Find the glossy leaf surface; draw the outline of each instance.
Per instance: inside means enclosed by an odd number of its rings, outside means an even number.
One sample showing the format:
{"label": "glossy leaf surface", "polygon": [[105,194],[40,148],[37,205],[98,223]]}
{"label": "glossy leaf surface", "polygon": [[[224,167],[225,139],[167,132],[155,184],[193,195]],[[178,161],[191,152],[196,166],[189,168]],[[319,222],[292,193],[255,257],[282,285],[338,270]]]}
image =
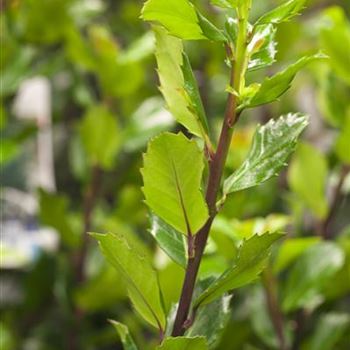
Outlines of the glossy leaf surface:
{"label": "glossy leaf surface", "polygon": [[155,215],[151,215],[150,219],[151,223],[151,227],[150,232],[157,242],[160,248],[175,262],[181,266],[185,268],[187,263],[186,248],[185,239],[183,235],[172,227],[166,223],[161,219]]}
{"label": "glossy leaf surface", "polygon": [[307,119],[304,115],[298,114],[289,114],[276,120],[271,119],[268,123],[263,126],[258,126],[257,130],[254,136],[252,145],[247,157],[243,164],[228,178],[224,181],[224,194],[242,190],[259,184],[277,175],[279,170],[286,165],[286,161],[289,156],[295,149],[298,137],[307,125]]}
{"label": "glossy leaf surface", "polygon": [[248,51],[250,58],[248,64],[248,70],[255,70],[263,68],[269,66],[275,62],[275,57],[277,52],[275,39],[276,29],[272,24],[266,24],[255,27],[254,34],[248,46]]}

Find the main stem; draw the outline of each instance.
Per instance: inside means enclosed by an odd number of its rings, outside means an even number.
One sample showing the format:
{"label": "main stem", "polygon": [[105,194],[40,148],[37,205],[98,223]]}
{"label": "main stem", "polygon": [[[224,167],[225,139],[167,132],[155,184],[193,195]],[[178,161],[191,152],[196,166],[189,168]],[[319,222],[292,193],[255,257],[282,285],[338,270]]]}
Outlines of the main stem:
{"label": "main stem", "polygon": [[[217,149],[212,159],[209,164],[209,173],[206,194],[206,201],[209,211],[209,218],[205,224],[196,235],[195,244],[195,253],[193,257],[189,257],[183,285],[173,329],[172,336],[180,336],[184,334],[188,325],[191,320],[188,319],[193,294],[198,272],[208,237],[212,223],[217,213],[216,201],[226,160],[232,137],[234,124],[238,121],[239,115],[236,111],[237,103],[237,98],[236,94],[229,93],[227,100],[225,114],[220,135]],[[235,58],[231,63],[230,83],[236,92],[240,92],[244,81],[244,76],[246,67],[247,23],[248,10],[244,17],[239,16],[239,29],[236,47],[236,53]]]}

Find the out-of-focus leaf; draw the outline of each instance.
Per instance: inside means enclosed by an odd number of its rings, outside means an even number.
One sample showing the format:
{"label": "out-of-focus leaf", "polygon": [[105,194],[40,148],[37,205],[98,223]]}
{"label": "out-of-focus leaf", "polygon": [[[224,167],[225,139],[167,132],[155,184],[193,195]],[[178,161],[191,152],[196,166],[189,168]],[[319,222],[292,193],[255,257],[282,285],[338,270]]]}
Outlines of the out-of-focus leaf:
{"label": "out-of-focus leaf", "polygon": [[223,8],[229,8],[227,9],[233,8],[237,5],[240,0],[210,0],[211,3],[216,6]]}
{"label": "out-of-focus leaf", "polygon": [[315,330],[313,334],[307,347],[308,350],[332,350],[337,349],[336,344],[343,336],[349,327],[350,323],[350,318],[349,314],[341,313],[329,313],[322,316],[318,322]]}
{"label": "out-of-focus leaf", "polygon": [[255,70],[269,66],[275,62],[275,56],[277,52],[275,39],[276,29],[272,24],[266,24],[255,27],[254,34],[248,45],[248,51],[250,58],[248,64],[248,70]]}
{"label": "out-of-focus leaf", "polygon": [[3,165],[11,161],[15,158],[16,158],[19,153],[20,149],[18,144],[16,141],[6,138],[2,138],[1,142],[0,161],[0,165]]}
{"label": "out-of-focus leaf", "polygon": [[341,161],[347,164],[350,164],[350,113],[349,111],[349,115],[345,120],[345,122],[340,131],[340,133],[336,141],[335,146],[335,150],[337,155]]}
{"label": "out-of-focus leaf", "polygon": [[284,70],[271,77],[265,78],[261,84],[260,88],[252,99],[248,103],[244,105],[238,108],[251,108],[260,105],[272,102],[276,100],[289,89],[294,78],[300,69],[301,70],[307,64],[316,60],[323,59],[327,56],[319,53],[311,56],[305,56],[300,59],[295,63],[289,66]]}
{"label": "out-of-focus leaf", "polygon": [[80,134],[83,145],[90,161],[91,165],[97,165],[105,169],[110,169],[113,165],[117,152],[120,146],[120,133],[118,127],[116,118],[107,110],[107,108],[101,105],[97,105],[90,108],[80,124]]}
{"label": "out-of-focus leaf", "polygon": [[348,111],[349,106],[348,102],[350,94],[350,85],[343,81],[337,78],[332,67],[328,67],[322,75],[322,70],[318,69],[317,74],[319,78],[319,89],[317,99],[317,101],[320,107],[322,114],[326,121],[334,127],[342,127],[345,121]]}
{"label": "out-of-focus leaf", "polygon": [[283,310],[289,312],[301,307],[307,306],[313,299],[319,295],[324,285],[330,282],[336,272],[342,267],[345,258],[342,250],[337,244],[330,242],[321,242],[312,246],[303,253],[296,262],[288,276],[282,304]]}
{"label": "out-of-focus leaf", "polygon": [[114,327],[119,335],[121,341],[123,345],[124,350],[138,350],[137,346],[136,346],[134,341],[129,332],[129,331],[128,327],[121,323],[113,320],[110,321]]}
{"label": "out-of-focus leaf", "polygon": [[281,271],[287,267],[292,263],[306,250],[313,245],[320,241],[320,237],[305,237],[301,238],[293,238],[285,240],[280,247],[274,264],[274,271],[277,273]]}
{"label": "out-of-focus leaf", "polygon": [[174,120],[172,116],[164,107],[164,100],[160,97],[151,97],[143,102],[132,115],[128,124],[123,131],[123,148],[127,151],[132,152],[144,147],[147,143],[149,139],[164,131],[169,130],[174,124]]}
{"label": "out-of-focus leaf", "polygon": [[325,51],[329,56],[331,65],[338,77],[342,79],[350,85],[350,73],[349,69],[350,51],[350,24],[345,15],[344,11],[338,7],[331,7],[325,11],[323,20],[325,24],[321,30],[321,39],[322,45]]}
{"label": "out-of-focus leaf", "polygon": [[134,63],[139,61],[147,57],[152,54],[155,48],[155,40],[153,32],[149,31],[141,37],[137,39],[124,51],[119,54],[118,58],[118,62],[122,64],[129,63]]}
{"label": "out-of-focus leaf", "polygon": [[[257,336],[264,342],[268,349],[279,349],[279,342],[276,333],[276,331],[273,325],[267,308],[266,295],[261,285],[254,285],[250,290],[250,294],[248,298],[249,311],[248,311],[251,316],[252,327]],[[288,325],[286,321],[283,325],[284,330],[284,334],[286,342],[290,345],[290,337],[288,337]]]}
{"label": "out-of-focus leaf", "polygon": [[306,0],[290,0],[285,2],[279,6],[263,15],[257,20],[256,25],[272,23],[276,24],[287,21],[293,17],[299,14],[303,8]]}
{"label": "out-of-focus leaf", "polygon": [[262,235],[253,235],[249,240],[244,240],[239,250],[238,256],[232,267],[227,270],[208,287],[195,301],[195,307],[207,304],[219,297],[226,292],[243,286],[257,279],[258,276],[265,267],[269,254],[271,245],[283,235],[276,233],[266,233]]}
{"label": "out-of-focus leaf", "polygon": [[24,28],[23,33],[28,41],[30,41],[41,44],[52,44],[56,43],[64,38],[65,32],[67,29],[73,25],[73,17],[69,14],[72,6],[72,1],[68,0],[44,0],[40,1],[32,0],[27,0],[22,4],[23,8],[21,12],[21,22]]}
{"label": "out-of-focus leaf", "polygon": [[155,215],[151,215],[151,227],[150,232],[157,242],[160,248],[175,262],[184,268],[186,267],[187,262],[186,247],[185,238],[182,234],[166,223],[161,219]]}
{"label": "out-of-focus leaf", "polygon": [[87,311],[91,311],[106,310],[122,299],[127,295],[125,287],[121,276],[112,266],[106,263],[106,266],[103,266],[102,270],[98,271],[97,275],[90,279],[81,286],[80,285],[75,294],[75,299],[80,308]]}
{"label": "out-of-focus leaf", "polygon": [[141,257],[129,244],[123,235],[118,234],[98,234],[94,233],[93,236],[99,243],[101,250],[108,262],[114,266],[122,275],[127,285],[130,298],[135,308],[145,320],[152,325],[161,329],[165,329],[165,325],[166,321],[162,305],[157,275],[150,263],[145,257]]}
{"label": "out-of-focus leaf", "polygon": [[189,349],[194,350],[208,350],[208,348],[206,340],[204,337],[192,337],[194,338],[186,337],[169,337],[164,340],[164,341],[158,348],[157,346],[157,350],[185,350]]}
{"label": "out-of-focus leaf", "polygon": [[324,218],[327,213],[328,206],[325,194],[325,188],[328,169],[327,162],[325,156],[312,146],[310,144],[300,143],[291,162],[287,176],[289,185],[294,192],[301,198],[317,217]]}
{"label": "out-of-focus leaf", "polygon": [[[183,46],[181,40],[167,34],[166,30],[160,27],[155,27],[156,41],[156,54],[158,69],[158,73],[160,81],[160,88],[167,104],[168,108],[178,122],[185,126],[193,135],[202,136],[205,132],[205,124],[203,125],[201,121],[202,115],[197,115],[197,110],[189,108],[192,103],[200,108],[199,102],[192,101],[186,90],[191,86],[191,93],[194,93],[193,87],[195,83],[191,75],[191,84],[187,81],[186,83],[183,71]],[[187,62],[187,69],[184,70],[188,74],[189,67]],[[196,94],[198,100],[200,96]]]}
{"label": "out-of-focus leaf", "polygon": [[0,93],[0,97],[5,97],[6,95],[14,93],[19,86],[22,81],[30,75],[29,72],[30,71],[29,67],[35,55],[36,51],[31,47],[25,47],[18,48],[12,58],[5,66],[6,67],[1,67],[1,78]]}
{"label": "out-of-focus leaf", "polygon": [[3,350],[13,350],[15,347],[15,338],[13,334],[11,329],[3,322],[0,322],[0,335],[1,333],[0,342],[0,348]]}
{"label": "out-of-focus leaf", "polygon": [[[185,334],[187,337],[201,336],[205,337],[207,341],[209,349],[215,349],[222,335],[222,333],[229,320],[230,314],[230,304],[231,296],[225,295],[220,298],[207,305],[204,306],[197,311],[193,325],[189,328]],[[205,287],[204,285],[200,286],[202,291],[203,291]],[[207,285],[206,281],[200,282]]]}
{"label": "out-of-focus leaf", "polygon": [[202,194],[200,190],[201,179],[204,165],[202,152],[195,141],[187,139],[182,133],[176,134],[164,133],[150,141],[147,152],[144,156],[144,167],[141,171],[143,176],[144,185],[143,190],[147,205],[160,217],[166,222],[171,225],[177,230],[184,234],[196,234],[208,218],[208,210]]}
{"label": "out-of-focus leaf", "polygon": [[67,197],[60,195],[48,193],[41,190],[39,193],[40,195],[40,213],[39,215],[41,224],[49,226],[55,228],[59,233],[63,242],[69,246],[75,247],[79,244],[80,240],[80,235],[74,230],[68,217],[69,209],[68,207],[69,205]]}
{"label": "out-of-focus leaf", "polygon": [[264,126],[258,126],[253,141],[251,148],[245,161],[230,177],[225,180],[223,190],[225,195],[237,191],[258,185],[274,176],[278,175],[278,171],[284,166],[289,155],[294,151],[298,137],[307,124],[307,120],[306,116],[299,114],[289,114],[281,117],[276,121],[272,119]]}
{"label": "out-of-focus leaf", "polygon": [[169,0],[165,2],[162,0],[148,0],[145,4],[142,10],[142,18],[147,21],[154,21],[161,24],[173,35],[186,40],[204,40],[202,39],[219,40],[223,41],[226,39],[219,30],[198,12],[191,2],[187,0]]}

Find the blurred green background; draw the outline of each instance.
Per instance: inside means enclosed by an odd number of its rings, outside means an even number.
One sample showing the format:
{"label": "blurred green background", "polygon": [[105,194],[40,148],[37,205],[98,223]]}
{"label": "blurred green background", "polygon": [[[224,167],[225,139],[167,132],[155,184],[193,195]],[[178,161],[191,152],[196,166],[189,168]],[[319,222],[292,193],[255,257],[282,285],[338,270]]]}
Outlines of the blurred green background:
{"label": "blurred green background", "polygon": [[[178,300],[184,271],[157,249],[149,230],[148,212],[142,201],[140,168],[144,149],[149,138],[164,130],[181,130],[167,111],[157,87],[153,36],[148,25],[139,20],[142,0],[1,0],[1,208],[1,251],[0,350],[121,349],[117,336],[107,319],[116,319],[128,325],[141,350],[152,349],[158,338],[131,309],[121,278],[103,259],[95,242],[83,239],[85,231],[122,232],[145,254],[149,255],[158,269],[167,309]],[[332,350],[350,349],[350,179],[349,175],[350,153],[350,1],[307,1],[307,10],[294,21],[278,25],[278,63],[268,70],[251,73],[248,79],[258,81],[306,53],[322,49],[330,59],[311,65],[298,76],[291,90],[278,102],[245,113],[238,125],[227,167],[232,170],[240,165],[248,151],[255,126],[289,111],[300,111],[310,114],[310,124],[290,164],[279,177],[251,190],[237,193],[231,197],[214,223],[206,256],[201,267],[200,277],[217,276],[230,262],[240,241],[256,232],[277,229],[285,231],[288,235],[275,249],[263,281],[238,291],[231,300],[232,310],[222,324],[222,333],[213,348],[225,350],[246,349],[278,349],[278,340],[272,325],[266,291],[272,287],[283,313],[286,339],[291,349]],[[186,45],[213,130],[217,129],[224,113],[228,72],[224,62],[225,51],[219,43],[191,42]],[[203,0],[195,2],[209,18],[220,27],[225,21],[224,13]],[[281,2],[272,0],[254,0],[252,19]]]}

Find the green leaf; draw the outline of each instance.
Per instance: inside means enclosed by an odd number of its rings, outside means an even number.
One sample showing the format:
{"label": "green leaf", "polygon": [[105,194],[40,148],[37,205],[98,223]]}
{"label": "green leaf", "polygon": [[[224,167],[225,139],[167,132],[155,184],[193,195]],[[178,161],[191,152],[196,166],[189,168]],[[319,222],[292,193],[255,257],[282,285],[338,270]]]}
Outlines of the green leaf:
{"label": "green leaf", "polygon": [[283,242],[280,247],[274,264],[274,271],[277,273],[281,271],[287,267],[292,263],[306,250],[320,241],[320,237],[304,237],[300,238],[295,238],[289,239]]}
{"label": "green leaf", "polygon": [[186,337],[169,337],[164,340],[164,342],[156,349],[160,350],[208,350],[208,348],[206,340],[204,337],[192,337],[194,338]]}
{"label": "green leaf", "polygon": [[200,95],[198,85],[192,70],[188,56],[183,52],[183,58],[182,71],[184,78],[184,88],[188,95],[190,100],[189,102],[190,108],[194,110],[195,114],[199,117],[201,124],[205,130],[207,134],[209,129],[207,119],[202,101]]}
{"label": "green leaf", "polygon": [[108,111],[106,107],[99,105],[90,108],[82,121],[80,127],[80,134],[82,143],[90,161],[91,165],[97,165],[105,169],[109,169],[113,167],[115,158],[120,146],[120,134],[116,118]]}
{"label": "green leaf", "polygon": [[67,246],[72,247],[77,247],[80,242],[80,237],[73,228],[69,219],[69,203],[68,198],[62,195],[54,194],[50,193],[40,190],[39,193],[40,213],[39,215],[41,224],[52,227],[58,231],[62,240]]}
{"label": "green leaf", "polygon": [[344,10],[339,7],[329,7],[324,13],[324,20],[325,24],[321,30],[321,44],[327,55],[329,55],[331,65],[338,77],[350,85],[350,73],[349,69],[350,51],[350,24],[344,12]]}
{"label": "green leaf", "polygon": [[350,113],[348,117],[347,117],[338,137],[335,144],[335,151],[339,159],[343,162],[347,164],[350,164]]}
{"label": "green leaf", "polygon": [[247,105],[239,106],[239,109],[245,108],[251,108],[259,105],[266,104],[272,102],[276,100],[289,89],[294,78],[298,72],[300,70],[306,65],[311,62],[320,59],[327,57],[319,53],[311,56],[305,56],[300,59],[295,63],[289,66],[284,70],[271,77],[265,78],[262,83],[259,90],[257,92]]}
{"label": "green leaf", "polygon": [[152,325],[161,329],[165,329],[166,320],[162,305],[157,275],[150,263],[146,258],[139,255],[129,243],[123,235],[117,234],[101,234],[93,233],[92,236],[98,240],[101,250],[107,261],[117,269],[126,281],[130,298],[137,312],[148,322]]}
{"label": "green leaf", "polygon": [[[167,33],[162,27],[155,27],[156,41],[156,56],[158,68],[158,72],[160,83],[160,89],[167,104],[169,110],[178,122],[186,127],[193,135],[204,137],[206,128],[206,119],[204,113],[201,109],[201,103],[197,87],[188,62],[184,62],[183,47],[181,40],[167,34]],[[185,82],[184,72],[187,77]]]}
{"label": "green leaf", "polygon": [[277,52],[275,39],[276,29],[272,24],[267,24],[258,26],[254,30],[254,34],[248,45],[248,51],[250,58],[248,64],[248,68],[250,71],[260,69],[269,66],[275,62],[275,56]]}
{"label": "green leaf", "polygon": [[94,275],[77,288],[74,294],[74,301],[83,311],[94,312],[108,309],[127,297],[127,292],[123,282],[122,276],[108,263],[104,262],[102,268],[98,269]]}
{"label": "green leaf", "polygon": [[329,313],[322,316],[321,317],[317,324],[316,329],[312,337],[307,349],[310,350],[330,350],[337,349],[336,344],[345,334],[350,324],[350,318],[349,314],[343,313]]}
{"label": "green leaf", "polygon": [[124,350],[138,350],[137,345],[136,347],[135,343],[130,334],[129,331],[128,327],[121,323],[113,320],[110,320],[111,323],[114,327],[118,333],[120,338],[123,345]]}
{"label": "green leaf", "polygon": [[327,161],[324,155],[310,144],[300,143],[292,159],[287,176],[288,182],[293,192],[297,194],[312,211],[314,215],[321,219],[325,217],[328,210],[328,206],[325,191],[328,169]]}
{"label": "green leaf", "polygon": [[[204,336],[207,341],[209,349],[213,349],[217,348],[218,343],[229,320],[231,312],[230,307],[230,301],[232,296],[228,295],[224,295],[211,303],[200,308],[196,313],[194,322],[185,334],[187,337]],[[210,279],[199,282],[199,290],[196,290],[196,294],[202,292],[210,283],[212,279]]]}
{"label": "green leaf", "polygon": [[203,155],[196,142],[188,139],[182,133],[176,134],[164,133],[150,141],[147,152],[144,156],[144,167],[141,171],[143,176],[144,184],[143,190],[147,205],[159,216],[166,222],[171,225],[177,230],[184,234],[196,234],[199,229],[204,225],[208,217],[208,210],[202,194],[200,188],[203,169]]}
{"label": "green leaf", "polygon": [[151,227],[150,232],[157,242],[160,248],[175,262],[184,268],[185,268],[187,264],[186,247],[184,236],[179,232],[155,215],[151,215],[150,219],[151,221]]}
{"label": "green leaf", "polygon": [[342,267],[345,258],[344,253],[340,247],[334,243],[330,242],[321,242],[312,246],[302,254],[296,262],[288,276],[282,306],[287,313],[298,308],[307,306],[314,298],[319,296],[322,289],[326,284],[330,282],[335,273]]}
{"label": "green leaf", "polygon": [[276,24],[290,20],[293,17],[299,14],[302,9],[304,8],[305,0],[289,0],[276,8],[260,17],[255,24],[256,25],[272,23]]}
{"label": "green leaf", "polygon": [[247,240],[244,240],[239,250],[238,256],[233,266],[227,270],[208,287],[196,300],[194,305],[196,306],[208,304],[226,292],[246,285],[257,279],[258,275],[262,272],[267,262],[269,255],[271,245],[283,235],[276,233],[266,233],[262,235],[255,235]]}
{"label": "green leaf", "polygon": [[207,39],[214,40],[225,41],[225,37],[218,29],[199,13],[190,1],[186,0],[169,0],[165,1],[161,0],[148,0],[144,5],[141,17],[147,21],[154,21],[164,26],[169,32],[171,34],[185,40],[203,40]]}
{"label": "green leaf", "polygon": [[251,148],[245,161],[230,177],[225,180],[223,190],[225,195],[235,191],[239,191],[251,187],[255,186],[277,175],[279,170],[286,165],[286,161],[290,154],[294,151],[298,137],[307,124],[307,119],[304,115],[298,114],[290,114],[281,117],[276,121],[272,119],[266,124],[257,128]]}
{"label": "green leaf", "polygon": [[222,8],[226,8],[230,9],[236,7],[238,3],[238,1],[236,0],[210,0],[210,2],[214,5]]}
{"label": "green leaf", "polygon": [[198,18],[194,6],[187,0],[170,0],[166,1],[160,0],[148,0],[144,5],[142,12],[142,18],[147,21],[155,21],[162,24],[171,34],[187,40],[200,40],[205,38],[201,29],[198,23]]}

